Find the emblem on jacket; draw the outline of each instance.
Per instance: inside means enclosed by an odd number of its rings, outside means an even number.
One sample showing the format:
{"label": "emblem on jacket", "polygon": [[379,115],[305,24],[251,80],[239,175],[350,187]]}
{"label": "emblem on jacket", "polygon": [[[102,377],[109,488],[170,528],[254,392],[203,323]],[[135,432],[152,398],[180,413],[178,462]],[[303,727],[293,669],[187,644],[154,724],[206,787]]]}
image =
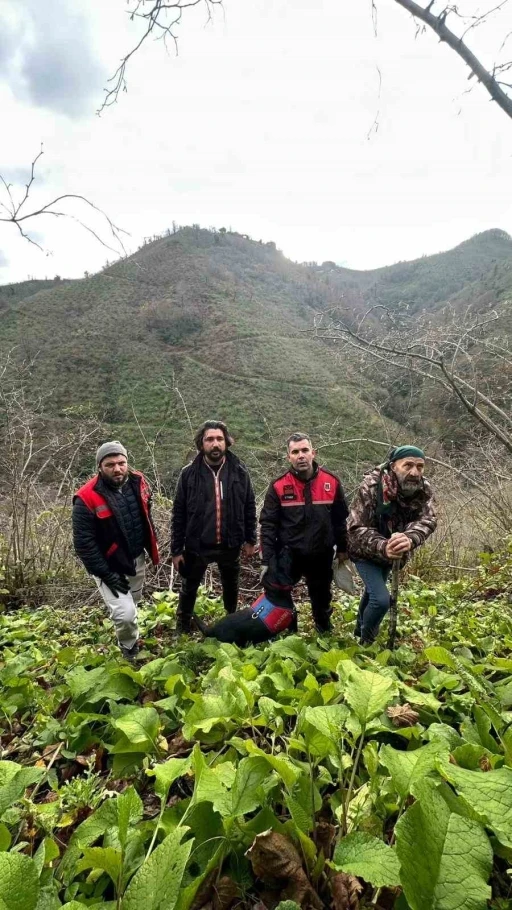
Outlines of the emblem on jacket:
{"label": "emblem on jacket", "polygon": [[324,491],[329,492],[331,491],[331,483],[329,482],[325,482],[324,485]]}
{"label": "emblem on jacket", "polygon": [[292,500],[296,499],[296,496],[293,484],[285,484],[283,488],[283,493],[282,497],[281,497],[283,501],[288,500]]}

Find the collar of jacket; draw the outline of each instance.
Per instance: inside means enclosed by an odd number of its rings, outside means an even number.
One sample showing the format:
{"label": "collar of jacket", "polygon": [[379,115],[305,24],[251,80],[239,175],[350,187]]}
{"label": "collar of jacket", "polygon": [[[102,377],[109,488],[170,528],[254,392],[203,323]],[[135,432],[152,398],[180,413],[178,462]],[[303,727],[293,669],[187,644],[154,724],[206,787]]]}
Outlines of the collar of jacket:
{"label": "collar of jacket", "polygon": [[[236,455],[228,450],[225,452],[225,462],[228,466],[231,472],[234,470],[238,470],[243,473],[246,470],[244,465]],[[195,468],[199,469],[204,459],[203,453],[199,452],[195,457],[190,464]]]}
{"label": "collar of jacket", "polygon": [[311,481],[318,475],[320,468],[319,464],[314,460],[312,464],[313,468],[313,474],[308,478],[301,478],[297,471],[292,467],[290,468],[290,472],[301,482],[305,484]]}

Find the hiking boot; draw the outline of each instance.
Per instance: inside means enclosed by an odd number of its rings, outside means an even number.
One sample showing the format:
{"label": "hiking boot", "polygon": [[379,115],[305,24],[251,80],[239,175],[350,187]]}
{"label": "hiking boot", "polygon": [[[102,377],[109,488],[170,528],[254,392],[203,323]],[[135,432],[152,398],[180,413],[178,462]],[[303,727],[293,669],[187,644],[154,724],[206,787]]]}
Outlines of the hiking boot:
{"label": "hiking boot", "polygon": [[137,641],[130,649],[120,644],[120,649],[123,657],[130,663],[134,663],[139,653],[139,646]]}
{"label": "hiking boot", "polygon": [[332,626],[329,621],[326,623],[321,624],[315,621],[315,626],[316,632],[320,635],[326,635],[332,633]]}
{"label": "hiking boot", "polygon": [[209,628],[205,622],[201,619],[194,615],[191,619],[191,629],[195,631],[195,630],[199,631],[205,638],[208,634]]}
{"label": "hiking boot", "polygon": [[189,635],[192,631],[191,627],[192,615],[180,615],[178,614],[176,618],[176,634],[179,635],[185,634]]}

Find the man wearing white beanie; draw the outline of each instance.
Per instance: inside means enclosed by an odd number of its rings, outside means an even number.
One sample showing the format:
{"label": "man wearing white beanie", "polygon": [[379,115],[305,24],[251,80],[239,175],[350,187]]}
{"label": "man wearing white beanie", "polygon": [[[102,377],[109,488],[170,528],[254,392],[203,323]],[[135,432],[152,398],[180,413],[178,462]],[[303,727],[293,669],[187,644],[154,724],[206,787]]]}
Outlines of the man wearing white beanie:
{"label": "man wearing white beanie", "polygon": [[119,645],[124,656],[129,660],[134,660],[138,652],[137,603],[141,600],[145,569],[145,551],[149,554],[155,566],[159,558],[155,529],[151,517],[151,492],[149,484],[142,473],[129,468],[126,449],[118,440],[101,444],[96,453],[97,474],[77,491],[73,499],[73,535],[75,551],[89,573],[93,576],[114,624]]}

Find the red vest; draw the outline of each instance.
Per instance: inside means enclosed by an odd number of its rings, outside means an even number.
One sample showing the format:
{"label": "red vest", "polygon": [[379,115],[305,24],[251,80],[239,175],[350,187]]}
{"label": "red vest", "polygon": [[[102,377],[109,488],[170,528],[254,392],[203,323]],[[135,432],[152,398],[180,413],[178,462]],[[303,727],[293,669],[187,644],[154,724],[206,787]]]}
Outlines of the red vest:
{"label": "red vest", "polygon": [[[81,499],[90,511],[94,513],[96,518],[100,520],[115,518],[106,500],[95,488],[99,475],[95,475],[74,494]],[[131,469],[130,474],[140,479],[139,499],[143,515],[147,525],[150,544],[150,556],[154,565],[159,564],[159,553],[155,530],[149,512],[149,506],[151,495],[151,489],[146,479],[142,473]],[[114,540],[110,545],[104,555],[107,558],[113,555],[120,545]]]}

